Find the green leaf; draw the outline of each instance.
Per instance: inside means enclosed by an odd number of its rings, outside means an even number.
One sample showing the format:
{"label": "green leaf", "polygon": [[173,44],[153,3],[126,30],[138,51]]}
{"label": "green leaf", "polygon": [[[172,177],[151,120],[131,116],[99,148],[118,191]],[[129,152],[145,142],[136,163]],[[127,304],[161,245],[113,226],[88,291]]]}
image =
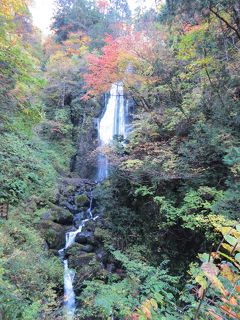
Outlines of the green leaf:
{"label": "green leaf", "polygon": [[207,283],[207,282],[203,274],[201,273],[199,273],[195,279],[197,283],[201,285],[202,288],[203,286],[203,289],[206,289],[208,284]]}
{"label": "green leaf", "polygon": [[224,238],[228,243],[234,247],[237,245],[238,241],[237,239],[229,235],[225,235]]}
{"label": "green leaf", "polygon": [[235,256],[235,258],[239,264],[240,262],[240,253],[237,253]]}
{"label": "green leaf", "polygon": [[210,255],[206,253],[202,253],[204,254],[199,254],[199,257],[203,263],[206,262],[208,262],[212,260]]}

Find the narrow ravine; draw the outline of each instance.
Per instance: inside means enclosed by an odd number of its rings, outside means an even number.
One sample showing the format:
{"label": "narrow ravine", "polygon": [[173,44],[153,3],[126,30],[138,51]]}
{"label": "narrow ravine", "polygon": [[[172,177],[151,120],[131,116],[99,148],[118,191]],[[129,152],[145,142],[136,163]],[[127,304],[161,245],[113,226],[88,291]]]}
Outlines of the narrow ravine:
{"label": "narrow ravine", "polygon": [[99,216],[93,217],[92,212],[92,202],[93,198],[91,193],[90,204],[88,211],[88,214],[89,218],[87,219],[82,220],[79,227],[76,231],[71,232],[67,232],[65,238],[65,246],[63,249],[59,250],[59,255],[62,260],[63,260],[64,268],[64,312],[67,319],[68,320],[73,319],[75,313],[76,307],[75,295],[73,282],[75,274],[74,270],[70,269],[68,263],[68,259],[65,259],[65,250],[67,250],[75,241],[77,235],[81,233],[83,228],[88,221],[93,220],[95,221],[98,217]]}
{"label": "narrow ravine", "polygon": [[[109,98],[105,108],[103,115],[99,121],[98,131],[100,148],[109,145],[114,138],[114,136],[121,136],[124,140],[127,135],[128,113],[128,103],[124,97],[124,87],[122,82],[113,84],[111,89]],[[70,268],[68,260],[65,256],[65,251],[75,243],[77,235],[81,234],[86,223],[91,220],[95,222],[98,218],[98,215],[94,216],[92,212],[93,208],[93,192],[92,191],[88,194],[89,202],[89,207],[87,211],[87,218],[82,220],[77,230],[71,232],[67,232],[65,236],[65,247],[59,250],[59,255],[64,265],[64,313],[67,320],[73,320],[76,310],[76,298],[74,290],[74,281],[75,271]],[[101,152],[98,157],[97,171],[96,178],[96,182],[99,183],[103,181],[108,177],[110,168],[107,157]]]}

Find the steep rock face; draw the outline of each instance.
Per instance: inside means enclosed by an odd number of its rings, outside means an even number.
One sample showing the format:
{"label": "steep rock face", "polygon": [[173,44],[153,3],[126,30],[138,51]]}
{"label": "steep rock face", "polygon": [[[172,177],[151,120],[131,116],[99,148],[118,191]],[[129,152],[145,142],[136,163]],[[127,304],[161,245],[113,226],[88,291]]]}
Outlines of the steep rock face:
{"label": "steep rock face", "polygon": [[72,157],[71,164],[71,170],[76,173],[83,178],[91,179],[95,180],[96,170],[97,156],[95,152],[99,144],[98,139],[98,121],[105,107],[105,98],[107,97],[102,96],[102,98],[97,102],[95,106],[91,106],[86,113],[80,124],[80,131],[79,138],[77,142],[77,150],[76,154]]}
{"label": "steep rock face", "polygon": [[88,178],[94,178],[95,166],[96,161],[96,157],[93,152],[97,147],[98,143],[98,139],[97,122],[93,121],[86,133],[80,136],[77,146],[77,152],[72,162],[72,169],[73,171],[78,173],[81,177]]}

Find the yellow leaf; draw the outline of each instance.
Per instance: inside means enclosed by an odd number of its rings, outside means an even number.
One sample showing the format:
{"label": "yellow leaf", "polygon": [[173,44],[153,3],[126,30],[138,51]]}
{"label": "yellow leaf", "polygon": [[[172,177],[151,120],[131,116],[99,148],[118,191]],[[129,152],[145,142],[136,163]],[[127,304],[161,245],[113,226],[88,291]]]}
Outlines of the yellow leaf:
{"label": "yellow leaf", "polygon": [[151,320],[152,318],[151,311],[145,306],[143,306],[142,309],[143,313],[148,317],[146,318]]}
{"label": "yellow leaf", "polygon": [[207,283],[206,279],[205,279],[203,274],[201,273],[199,273],[196,277],[195,279],[198,284],[200,284],[203,289],[206,289],[207,287]]}

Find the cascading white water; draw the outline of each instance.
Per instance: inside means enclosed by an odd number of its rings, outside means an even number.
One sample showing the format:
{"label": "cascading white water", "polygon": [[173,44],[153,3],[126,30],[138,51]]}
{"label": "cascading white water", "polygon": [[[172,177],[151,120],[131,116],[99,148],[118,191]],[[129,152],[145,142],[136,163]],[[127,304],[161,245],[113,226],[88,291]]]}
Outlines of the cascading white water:
{"label": "cascading white water", "polygon": [[100,121],[99,128],[99,133],[100,143],[106,145],[110,143],[115,135],[121,135],[125,138],[126,129],[125,125],[126,121],[126,115],[124,103],[124,94],[123,83],[119,82],[120,83],[113,84],[110,93],[110,97],[106,107],[105,113],[104,114]]}
{"label": "cascading white water", "polygon": [[74,271],[69,268],[67,259],[64,259],[64,251],[70,247],[75,241],[77,235],[82,232],[82,230],[86,223],[91,220],[95,221],[99,217],[97,216],[93,218],[92,212],[92,208],[93,198],[92,193],[91,191],[90,200],[90,205],[88,210],[88,214],[89,218],[82,221],[79,227],[76,231],[66,233],[65,240],[65,246],[63,249],[59,250],[59,255],[63,261],[64,265],[64,315],[66,320],[73,320],[76,308],[74,288],[73,283],[75,274]]}
{"label": "cascading white water", "polygon": [[68,264],[68,260],[64,260],[64,298],[65,314],[66,320],[72,320],[74,317],[75,312],[76,308],[75,301],[75,294],[73,286],[73,282],[75,274],[73,270],[69,269]]}
{"label": "cascading white water", "polygon": [[[107,104],[105,112],[103,116],[100,120],[99,127],[99,134],[100,146],[103,147],[110,144],[113,139],[115,135],[120,136],[126,138],[127,134],[126,123],[127,125],[128,111],[128,103],[125,104],[123,82],[119,82],[112,85],[110,92],[110,96]],[[98,159],[98,171],[97,180],[101,181],[105,180],[108,176],[109,172],[109,166],[107,158],[104,154],[100,153]]]}
{"label": "cascading white water", "polygon": [[[115,135],[124,137],[125,139],[127,136],[128,102],[125,103],[124,94],[123,83],[119,82],[120,83],[113,84],[110,92],[110,96],[107,104],[105,112],[99,123],[99,132],[100,146],[105,146],[110,144]],[[67,320],[73,320],[74,318],[76,307],[76,302],[73,283],[75,272],[69,268],[67,259],[64,259],[64,251],[74,244],[77,235],[82,232],[82,229],[89,220],[95,221],[99,216],[93,217],[92,210],[93,196],[91,191],[90,200],[90,205],[88,211],[88,219],[83,220],[76,231],[66,233],[65,246],[63,249],[59,250],[59,254],[64,264],[64,296],[65,318]],[[98,181],[102,181],[108,177],[109,167],[107,158],[104,154],[100,154],[98,161]]]}

